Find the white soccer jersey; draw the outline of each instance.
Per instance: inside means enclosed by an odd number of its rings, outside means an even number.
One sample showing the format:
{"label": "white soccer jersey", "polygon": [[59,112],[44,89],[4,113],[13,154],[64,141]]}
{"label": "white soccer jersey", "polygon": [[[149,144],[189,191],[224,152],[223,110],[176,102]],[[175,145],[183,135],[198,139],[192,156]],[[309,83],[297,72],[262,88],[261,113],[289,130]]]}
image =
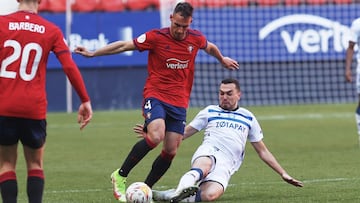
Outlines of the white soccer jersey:
{"label": "white soccer jersey", "polygon": [[234,164],[234,170],[238,170],[242,162],[244,154],[245,147],[247,140],[251,142],[257,142],[263,139],[263,136],[261,128],[256,118],[251,112],[244,108],[239,108],[234,111],[227,111],[215,105],[210,105],[199,112],[189,125],[198,130],[205,130],[203,143],[208,143],[215,147],[226,155],[227,158],[231,159]]}
{"label": "white soccer jersey", "polygon": [[[355,42],[357,45],[359,49],[360,43],[360,18],[356,18],[358,19],[355,19],[352,23],[350,30],[351,30],[350,34],[350,38],[349,41]],[[360,61],[360,51],[358,51],[356,57],[358,63],[358,67],[359,67]]]}
{"label": "white soccer jersey", "polygon": [[[360,18],[358,18],[353,21],[351,26],[350,31],[349,41],[356,43],[357,46],[355,48],[359,49],[360,45]],[[358,50],[356,54],[357,63],[356,74],[356,90],[359,95],[360,93],[360,51]]]}

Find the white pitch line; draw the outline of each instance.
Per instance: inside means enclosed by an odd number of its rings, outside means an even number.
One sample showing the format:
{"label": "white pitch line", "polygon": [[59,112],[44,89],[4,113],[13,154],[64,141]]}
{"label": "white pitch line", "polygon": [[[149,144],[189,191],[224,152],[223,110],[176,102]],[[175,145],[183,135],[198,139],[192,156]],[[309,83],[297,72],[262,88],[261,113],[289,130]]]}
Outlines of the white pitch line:
{"label": "white pitch line", "polygon": [[[57,190],[50,191],[48,190],[44,192],[50,194],[50,193],[54,194],[59,193],[80,193],[97,192],[110,191],[112,190],[110,186],[109,189],[95,189],[75,190],[76,189],[68,190]],[[326,179],[315,179],[303,180],[302,182],[306,184],[306,183],[310,183],[329,182],[344,182],[349,181],[360,180],[360,178],[330,178]],[[243,182],[235,184],[229,184],[229,187],[234,187],[238,185],[266,185],[281,184],[284,182],[280,180],[281,181],[261,182]],[[157,186],[156,189],[167,189],[175,186],[176,185],[170,186],[163,185],[161,186]]]}
{"label": "white pitch line", "polygon": [[331,179],[320,179],[306,180],[302,181],[305,183],[309,183],[324,182],[336,182],[347,181],[360,180],[360,178],[333,178]]}
{"label": "white pitch line", "polygon": [[[314,119],[335,118],[352,118],[354,117],[354,113],[350,113],[346,112],[348,113],[334,113],[322,114],[318,113],[306,114],[292,114],[288,115],[276,114],[269,116],[260,116],[262,115],[257,116],[258,120],[288,120],[309,119]],[[50,124],[52,123],[48,124],[48,128],[54,129],[61,128],[78,128],[78,126],[76,123],[72,124]],[[104,128],[112,126],[117,126],[121,123],[105,123],[93,122],[90,127],[93,128],[97,127],[102,128]]]}
{"label": "white pitch line", "polygon": [[[302,180],[303,183],[309,183],[326,182],[342,182],[349,181],[360,180],[360,178],[333,178],[331,179],[318,179],[306,180]],[[282,181],[272,181],[270,182],[243,182],[236,184],[229,184],[229,187],[234,187],[238,185],[266,185],[281,184],[284,182]],[[160,187],[164,188],[168,188],[169,187],[163,186]]]}
{"label": "white pitch line", "polygon": [[81,193],[96,192],[109,191],[113,189],[110,188],[108,189],[94,189],[78,190],[59,190],[49,191],[45,191],[45,193]]}
{"label": "white pitch line", "polygon": [[[330,178],[328,179],[318,179],[306,180],[302,180],[303,183],[310,183],[327,182],[344,182],[349,181],[360,180],[360,178]],[[284,182],[280,181],[275,181],[277,182],[244,182],[238,184],[240,185],[266,185],[277,184],[281,184]],[[228,186],[234,186],[239,185],[237,184],[231,184]]]}
{"label": "white pitch line", "polygon": [[323,114],[317,113],[313,113],[311,114],[300,114],[282,115],[278,115],[264,116],[258,115],[260,116],[256,116],[260,119],[259,120],[286,120],[309,119],[315,119],[334,118],[353,118],[355,115],[355,113],[333,113]]}

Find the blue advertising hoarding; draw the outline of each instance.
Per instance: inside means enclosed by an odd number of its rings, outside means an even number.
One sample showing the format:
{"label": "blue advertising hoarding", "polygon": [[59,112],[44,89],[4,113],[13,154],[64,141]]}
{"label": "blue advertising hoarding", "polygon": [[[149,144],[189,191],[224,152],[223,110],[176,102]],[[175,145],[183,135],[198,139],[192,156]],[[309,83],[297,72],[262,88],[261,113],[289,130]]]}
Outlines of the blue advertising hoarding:
{"label": "blue advertising hoarding", "polygon": [[[208,40],[216,43],[226,55],[237,59],[242,62],[250,62],[292,61],[342,59],[347,45],[347,37],[351,21],[358,17],[359,4],[346,5],[299,6],[289,7],[261,7],[196,9],[194,15],[194,21],[192,28],[201,30],[207,36]],[[156,11],[145,11],[147,12],[93,13],[74,13],[71,34],[69,38],[71,51],[77,46],[84,46],[91,50],[95,49],[117,40],[130,40],[151,29],[160,27],[160,13]],[[135,51],[109,56],[105,56],[88,59],[75,54],[73,56],[79,67],[111,67],[134,66],[144,66],[147,62],[147,53]],[[41,14],[46,18],[61,27],[65,34],[65,14]],[[199,51],[198,63],[208,63],[216,60]],[[49,60],[49,68],[61,67],[53,56]],[[218,15],[230,15],[217,21]],[[215,16],[212,20],[210,16]]]}
{"label": "blue advertising hoarding", "polygon": [[[155,11],[149,12],[125,12],[117,13],[107,12],[85,13],[74,13],[72,17],[71,33],[69,37],[69,46],[72,51],[78,46],[83,46],[90,50],[94,50],[106,45],[107,44],[119,40],[131,40],[135,37],[140,35],[144,32],[151,29],[160,27],[159,12]],[[83,68],[100,67],[109,67],[132,66],[143,65],[147,63],[147,52],[142,53],[137,51],[133,51],[115,55],[92,58],[87,58],[73,53],[73,57],[79,67]],[[59,14],[43,13],[42,16],[60,27],[65,35],[65,14]],[[48,68],[57,68],[62,67],[53,54],[49,58]]]}
{"label": "blue advertising hoarding", "polygon": [[[270,62],[316,60],[342,59],[348,43],[348,34],[351,23],[355,18],[359,17],[360,4],[342,5],[332,5],[310,6],[288,6],[231,8],[198,10],[196,14],[193,27],[198,27],[202,32],[206,34],[209,40],[215,41],[218,46],[228,55],[237,59],[242,62]],[[200,58],[205,60],[205,54],[200,52]],[[212,12],[212,15],[205,13]],[[218,18],[227,20],[217,20]]]}

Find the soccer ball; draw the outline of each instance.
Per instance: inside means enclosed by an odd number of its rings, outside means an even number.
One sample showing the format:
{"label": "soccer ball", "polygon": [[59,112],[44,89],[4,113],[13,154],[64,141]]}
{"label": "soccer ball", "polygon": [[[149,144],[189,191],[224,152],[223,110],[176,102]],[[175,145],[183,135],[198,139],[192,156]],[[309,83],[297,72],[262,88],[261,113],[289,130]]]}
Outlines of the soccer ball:
{"label": "soccer ball", "polygon": [[126,199],[128,203],[151,203],[152,201],[152,191],[150,187],[148,185],[143,182],[134,182],[127,188],[126,193]]}

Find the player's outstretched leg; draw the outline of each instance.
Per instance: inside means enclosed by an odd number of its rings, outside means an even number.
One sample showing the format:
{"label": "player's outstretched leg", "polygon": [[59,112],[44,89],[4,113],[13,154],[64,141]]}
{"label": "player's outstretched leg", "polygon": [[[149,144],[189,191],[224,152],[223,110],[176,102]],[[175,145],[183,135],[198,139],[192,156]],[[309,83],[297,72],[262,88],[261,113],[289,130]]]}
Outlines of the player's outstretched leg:
{"label": "player's outstretched leg", "polygon": [[120,202],[126,202],[126,177],[124,177],[120,176],[119,171],[119,169],[116,169],[111,175],[111,180],[113,187],[113,194],[116,200],[117,200]]}
{"label": "player's outstretched leg", "polygon": [[170,203],[177,203],[184,199],[188,197],[196,194],[199,189],[199,187],[195,186],[190,186],[192,187],[188,187],[183,189],[175,194],[174,195],[170,200]]}
{"label": "player's outstretched leg", "polygon": [[158,201],[168,201],[174,196],[175,190],[176,189],[170,189],[168,190],[162,191],[156,190],[152,190],[153,196],[153,200]]}

